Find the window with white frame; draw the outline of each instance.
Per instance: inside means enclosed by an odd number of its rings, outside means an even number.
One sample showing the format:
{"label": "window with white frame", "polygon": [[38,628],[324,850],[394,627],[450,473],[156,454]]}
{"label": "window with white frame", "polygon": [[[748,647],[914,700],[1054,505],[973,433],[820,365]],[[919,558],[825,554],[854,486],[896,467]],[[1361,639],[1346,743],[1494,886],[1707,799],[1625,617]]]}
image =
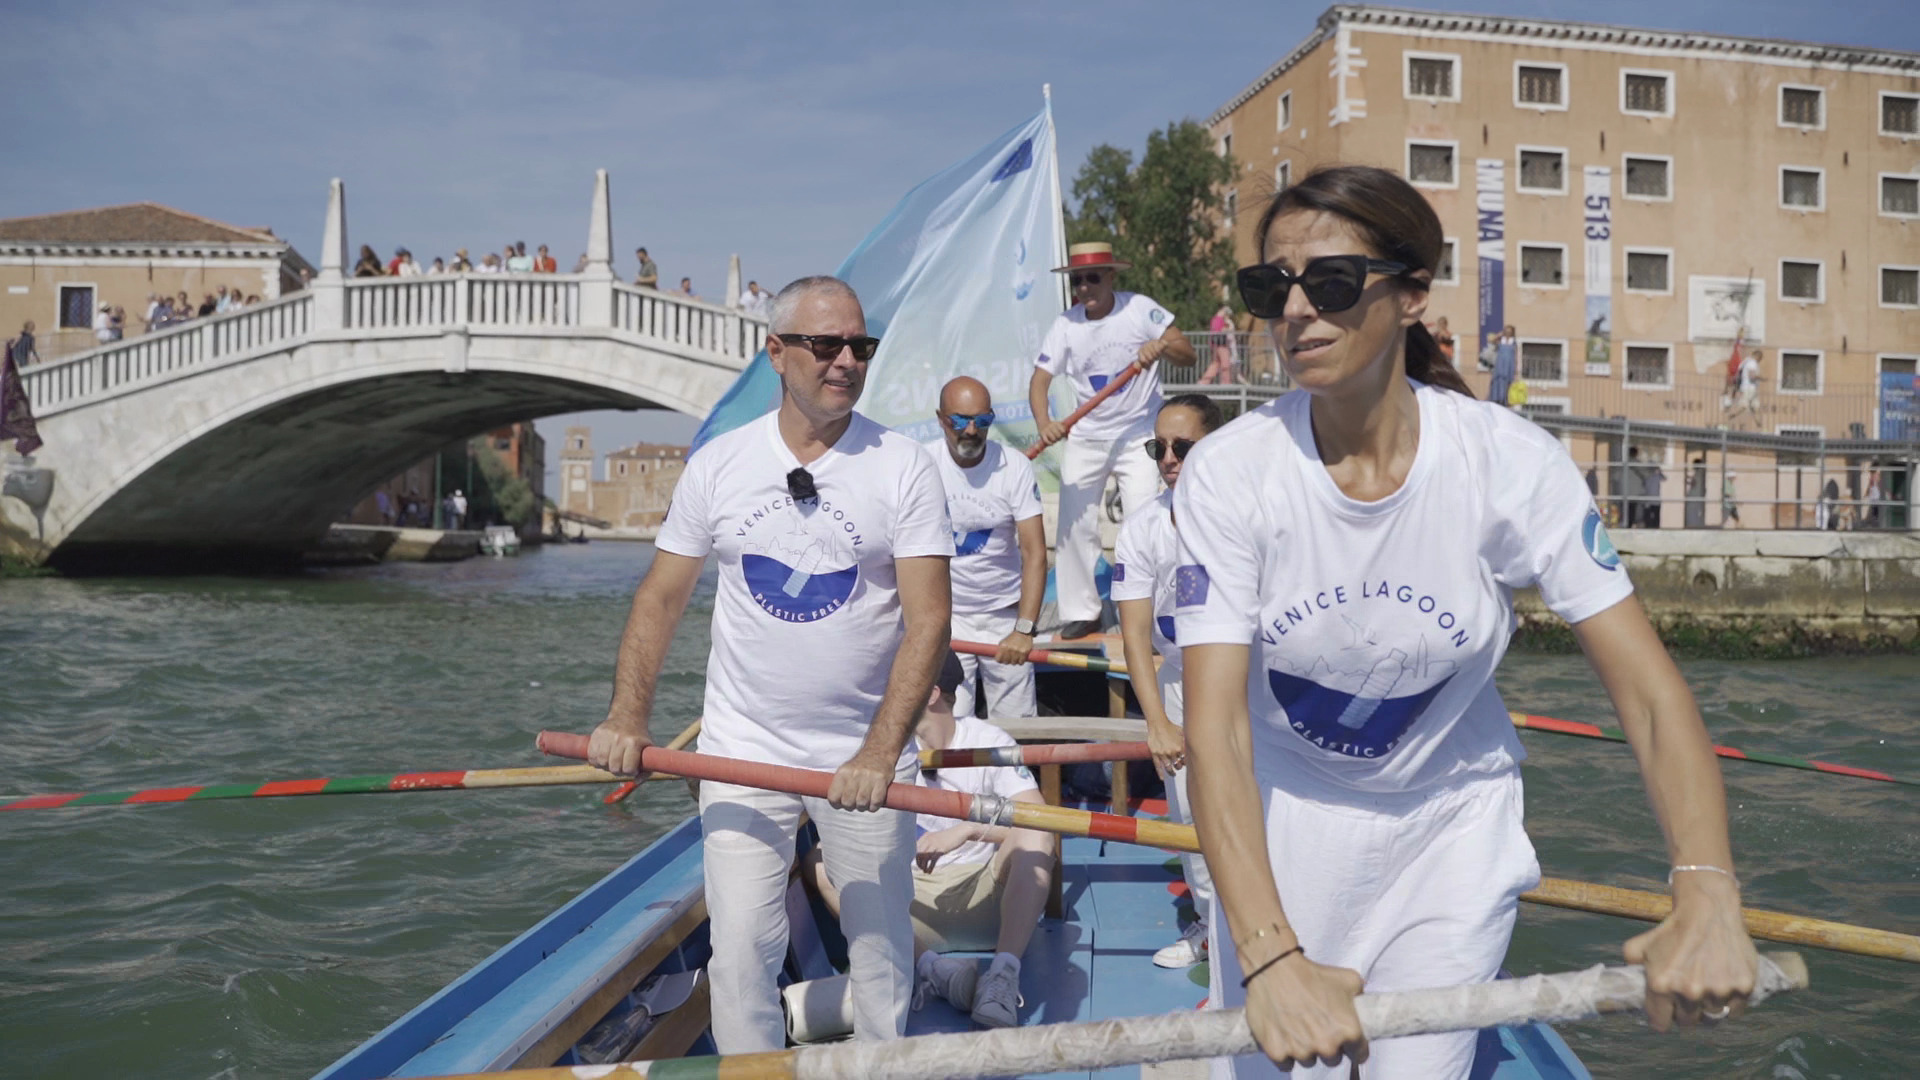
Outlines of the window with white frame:
{"label": "window with white frame", "polygon": [[1291,186],[1291,161],[1287,160],[1279,163],[1275,168],[1274,180],[1276,192],[1283,191]]}
{"label": "window with white frame", "polygon": [[1567,380],[1566,357],[1566,343],[1560,340],[1520,339],[1519,344],[1521,376],[1530,383],[1564,384]]}
{"label": "window with white frame", "polygon": [[1905,136],[1920,135],[1920,95],[1912,95],[1883,91],[1880,95],[1880,133],[1884,135]]}
{"label": "window with white frame", "polygon": [[1780,205],[1784,208],[1808,210],[1824,210],[1824,169],[1803,167],[1782,166],[1780,170]]}
{"label": "window with white frame", "polygon": [[1626,249],[1626,287],[1628,291],[1666,294],[1672,293],[1671,272],[1672,252],[1664,249]]}
{"label": "window with white frame", "polygon": [[1880,212],[1885,215],[1904,217],[1920,216],[1920,175],[1880,174]]}
{"label": "window with white frame", "polygon": [[1780,265],[1780,299],[1807,302],[1820,302],[1824,300],[1823,263],[1816,261],[1792,260],[1782,259]]}
{"label": "window with white frame", "polygon": [[1920,358],[1906,356],[1884,355],[1879,358],[1879,369],[1882,374],[1897,374],[1914,375],[1920,372]]}
{"label": "window with white frame", "polygon": [[1407,174],[1410,181],[1416,184],[1452,187],[1458,185],[1457,168],[1457,148],[1455,143],[1423,142],[1409,140],[1407,153],[1408,157]]}
{"label": "window with white frame", "polygon": [[1458,282],[1456,262],[1457,241],[1453,238],[1447,238],[1443,243],[1439,264],[1434,276],[1434,282],[1440,284],[1454,284]]}
{"label": "window with white frame", "polygon": [[1291,126],[1291,91],[1286,91],[1279,96],[1276,107],[1277,131],[1285,131]]}
{"label": "window with white frame", "polygon": [[1520,281],[1523,286],[1548,287],[1566,287],[1566,245],[1529,244],[1521,243],[1520,248]]}
{"label": "window with white frame", "polygon": [[1623,165],[1625,177],[1624,194],[1630,198],[1669,200],[1673,197],[1671,180],[1672,158],[1664,156],[1625,155]]}
{"label": "window with white frame", "polygon": [[1565,79],[1566,71],[1565,65],[1533,62],[1518,62],[1515,71],[1515,100],[1518,105],[1542,108],[1566,109]]}
{"label": "window with white frame", "polygon": [[95,287],[91,285],[64,284],[59,286],[58,297],[57,324],[60,329],[91,329],[93,324],[95,300]]}
{"label": "window with white frame", "polygon": [[1880,270],[1880,302],[1882,306],[1897,307],[1920,307],[1920,267],[1882,266]]}
{"label": "window with white frame", "polygon": [[1625,382],[1630,386],[1651,387],[1668,387],[1671,383],[1672,346],[1660,344],[1629,344],[1625,348],[1626,364]]}
{"label": "window with white frame", "polygon": [[1671,90],[1673,75],[1668,71],[1643,71],[1628,69],[1622,71],[1622,92],[1621,109],[1623,113],[1656,116],[1672,116]]}
{"label": "window with white frame", "polygon": [[1232,154],[1232,136],[1230,132],[1221,136],[1218,142],[1218,152],[1221,157],[1230,158]]}
{"label": "window with white frame", "polygon": [[1440,101],[1459,101],[1457,73],[1460,59],[1457,55],[1408,52],[1405,56],[1406,67],[1404,92],[1406,97]]}
{"label": "window with white frame", "polygon": [[1789,85],[1780,86],[1779,109],[1779,125],[1816,129],[1824,127],[1824,90],[1817,87]]}
{"label": "window with white frame", "polygon": [[1815,351],[1794,351],[1780,350],[1779,355],[1780,361],[1779,388],[1783,393],[1818,394],[1822,387],[1822,353]]}
{"label": "window with white frame", "polygon": [[1230,228],[1234,225],[1237,209],[1237,190],[1230,190],[1225,194],[1224,207],[1224,214],[1225,224]]}
{"label": "window with white frame", "polygon": [[1566,151],[1562,149],[1521,147],[1518,152],[1518,190],[1540,193],[1564,194],[1566,190]]}

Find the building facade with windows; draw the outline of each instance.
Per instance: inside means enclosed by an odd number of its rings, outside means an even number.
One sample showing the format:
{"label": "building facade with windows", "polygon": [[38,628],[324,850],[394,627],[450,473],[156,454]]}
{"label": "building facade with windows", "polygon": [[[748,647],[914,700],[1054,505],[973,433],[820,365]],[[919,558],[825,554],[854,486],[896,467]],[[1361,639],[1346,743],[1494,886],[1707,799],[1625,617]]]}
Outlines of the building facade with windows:
{"label": "building facade with windows", "polygon": [[642,443],[607,453],[601,478],[595,478],[591,429],[585,426],[568,426],[561,454],[561,490],[556,502],[560,509],[610,523],[615,529],[647,531],[656,530],[664,521],[677,482],[685,468],[689,446]]}
{"label": "building facade with windows", "polygon": [[[1884,438],[1886,387],[1913,373],[1920,356],[1920,53],[1502,17],[1339,5],[1324,12],[1313,34],[1214,114],[1208,124],[1237,163],[1229,224],[1242,265],[1257,260],[1254,226],[1266,196],[1324,163],[1369,163],[1401,171],[1432,200],[1448,235],[1448,252],[1432,294],[1429,321],[1446,316],[1457,339],[1456,364],[1479,391],[1489,386],[1476,355],[1504,323],[1515,326],[1530,409],[1747,431]],[[1728,378],[1735,349],[1760,361],[1757,384]]]}

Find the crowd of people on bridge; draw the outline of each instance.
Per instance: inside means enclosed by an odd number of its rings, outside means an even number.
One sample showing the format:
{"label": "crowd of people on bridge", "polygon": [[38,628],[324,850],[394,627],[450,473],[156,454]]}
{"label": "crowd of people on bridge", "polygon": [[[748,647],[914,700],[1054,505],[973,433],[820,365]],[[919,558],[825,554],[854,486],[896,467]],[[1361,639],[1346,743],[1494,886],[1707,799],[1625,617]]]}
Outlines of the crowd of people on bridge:
{"label": "crowd of people on bridge", "polygon": [[[410,277],[457,273],[496,274],[527,274],[558,273],[558,264],[547,245],[540,245],[528,256],[526,241],[513,241],[505,244],[500,252],[484,253],[476,263],[466,248],[457,249],[451,261],[437,256],[424,266],[406,247],[396,247],[393,256],[383,262],[372,245],[362,245],[351,275],[355,278]],[[637,287],[664,291],[669,295],[699,300],[689,276],[680,277],[677,287],[661,290],[659,268],[644,246],[635,250],[637,269],[631,283]],[[736,305],[747,315],[765,319],[773,296],[756,281],[749,281]],[[571,273],[584,273],[589,259],[583,251],[573,265]]]}

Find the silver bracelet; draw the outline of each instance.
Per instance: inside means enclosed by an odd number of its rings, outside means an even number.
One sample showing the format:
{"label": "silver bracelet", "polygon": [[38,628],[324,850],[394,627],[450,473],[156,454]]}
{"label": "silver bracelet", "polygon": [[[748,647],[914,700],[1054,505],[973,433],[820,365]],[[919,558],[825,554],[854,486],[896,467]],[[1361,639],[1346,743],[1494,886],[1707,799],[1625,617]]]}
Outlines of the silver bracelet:
{"label": "silver bracelet", "polygon": [[1702,871],[1717,873],[1725,876],[1732,880],[1737,891],[1741,888],[1738,878],[1730,871],[1720,867],[1706,864],[1684,864],[1673,866],[1670,870],[1667,881],[1670,889],[1673,883],[1673,874],[1680,872]]}

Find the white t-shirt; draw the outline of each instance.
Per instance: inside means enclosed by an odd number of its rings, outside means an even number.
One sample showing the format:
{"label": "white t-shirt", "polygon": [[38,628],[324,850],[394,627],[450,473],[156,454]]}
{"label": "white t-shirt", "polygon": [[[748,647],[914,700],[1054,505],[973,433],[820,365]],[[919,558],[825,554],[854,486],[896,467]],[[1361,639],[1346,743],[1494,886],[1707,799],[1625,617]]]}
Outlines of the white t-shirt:
{"label": "white t-shirt", "polygon": [[[1037,784],[1026,766],[940,769],[931,774],[921,772],[919,782],[921,786],[939,790],[957,791],[972,795],[989,794],[1010,798],[1019,792],[1037,790]],[[1015,746],[1017,742],[1004,730],[986,721],[971,717],[956,717],[956,727],[952,746],[958,750]],[[973,839],[938,859],[934,868],[989,862],[996,852],[998,844]],[[963,823],[933,815],[919,814],[916,818],[919,834],[937,832]]]}
{"label": "white t-shirt", "polygon": [[96,340],[103,343],[112,341],[113,330],[111,313],[104,307],[99,307],[93,317],[92,327],[96,335]]}
{"label": "white t-shirt", "polygon": [[[858,751],[883,695],[904,625],[897,587],[895,559],[954,554],[943,489],[926,449],[856,413],[835,446],[808,466],[820,498],[797,504],[788,491],[787,474],[801,465],[778,434],[776,412],[714,439],[689,460],[656,543],[659,550],[695,558],[718,555],[718,580],[705,694],[702,750],[715,755],[818,769],[837,769]],[[902,762],[914,751],[909,738]]]}
{"label": "white t-shirt", "polygon": [[[1114,309],[1104,318],[1088,321],[1084,305],[1076,305],[1055,318],[1044,339],[1035,366],[1056,378],[1065,373],[1072,382],[1077,402],[1084,403],[1137,359],[1141,345],[1161,337],[1175,324],[1171,313],[1146,296],[1121,290],[1115,293]],[[1161,384],[1156,364],[1109,397],[1073,427],[1071,438],[1105,440],[1117,439],[1152,421],[1161,404]]]}
{"label": "white t-shirt", "polygon": [[764,292],[756,294],[750,292],[742,294],[740,302],[743,313],[752,316],[763,318],[767,316],[770,307],[771,295]]}
{"label": "white t-shirt", "polygon": [[957,614],[994,612],[1019,603],[1022,567],[1015,523],[1042,515],[1037,483],[1025,454],[1010,453],[999,443],[988,441],[981,461],[964,470],[955,462],[944,443],[927,447],[936,462],[945,492],[956,554],[951,566],[952,610]]}
{"label": "white t-shirt", "polygon": [[1174,572],[1180,645],[1235,644],[1252,646],[1248,691],[1257,769],[1266,777],[1368,792],[1417,791],[1461,774],[1503,772],[1525,757],[1492,679],[1513,630],[1512,590],[1536,584],[1549,609],[1574,624],[1623,601],[1633,590],[1577,467],[1554,437],[1510,410],[1430,387],[1416,386],[1421,425],[1417,455],[1403,487],[1383,500],[1363,504],[1342,494],[1320,461],[1309,418],[1309,395],[1296,390],[1238,418],[1194,447],[1174,494],[1183,563]]}
{"label": "white t-shirt", "polygon": [[[1131,600],[1152,601],[1152,644],[1163,660],[1158,676],[1162,684],[1180,679],[1182,672],[1181,654],[1176,631],[1174,577],[1180,558],[1179,540],[1175,531],[1173,511],[1173,490],[1167,490],[1126,518],[1118,533],[1110,592],[1115,603]],[[1176,724],[1180,721],[1169,713]]]}

